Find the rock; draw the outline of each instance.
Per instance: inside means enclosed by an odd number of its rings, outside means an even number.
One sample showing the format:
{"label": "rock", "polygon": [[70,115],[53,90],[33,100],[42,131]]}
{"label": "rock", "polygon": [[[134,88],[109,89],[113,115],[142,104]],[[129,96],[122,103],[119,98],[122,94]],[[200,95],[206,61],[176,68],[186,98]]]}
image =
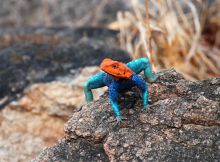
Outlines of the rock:
{"label": "rock", "polygon": [[[161,73],[160,78],[154,83],[150,85],[150,98],[151,102],[148,111],[141,112],[142,102],[139,96],[139,91],[135,88],[131,92],[127,92],[119,98],[119,104],[122,114],[128,118],[122,125],[114,126],[114,116],[107,98],[106,93],[98,100],[83,106],[79,111],[75,112],[65,125],[65,137],[62,141],[55,145],[46,149],[36,158],[31,162],[45,161],[49,162],[54,160],[59,161],[219,161],[220,157],[220,100],[219,95],[214,92],[220,86],[219,82],[213,83],[212,79],[193,82],[184,80],[182,76],[177,73],[173,70],[167,70]],[[83,149],[84,144],[79,146],[79,143],[92,144]],[[133,114],[129,113],[129,109],[134,109]],[[89,152],[93,153],[96,149],[94,156],[90,156]],[[84,155],[88,155],[86,160]]]}
{"label": "rock", "polygon": [[[46,113],[46,114],[63,118],[68,118],[73,112],[73,110],[78,110],[82,105],[86,103],[85,101],[83,89],[83,84],[90,76],[100,72],[99,67],[93,66],[95,67],[87,67],[82,69],[78,75],[74,78],[60,78],[61,81],[57,81],[46,83],[35,84],[29,88],[25,89],[24,95],[19,101],[10,103],[8,107],[15,109],[21,109],[27,111],[29,111],[34,114],[39,114]],[[94,99],[97,100],[99,96],[103,94],[107,88],[106,87],[95,90],[93,90],[94,94]]]}
{"label": "rock", "polygon": [[83,101],[83,96],[82,89],[79,88],[81,87],[73,86],[60,82],[52,82],[50,83],[40,84],[36,84],[30,87],[30,89],[26,90],[26,91],[23,97],[17,102],[12,102],[9,107],[15,107],[16,110],[17,108],[18,107],[24,109],[25,111],[29,111],[34,114],[40,114],[47,113],[45,114],[61,117],[67,118],[73,111],[75,108],[79,108],[82,105]]}
{"label": "rock", "polygon": [[63,139],[61,140],[60,140],[58,144],[57,144],[53,147],[49,148],[39,156],[36,160],[32,160],[33,162],[36,161],[52,162],[57,161],[67,162],[72,161],[79,161],[79,159],[82,161],[86,161],[107,162],[108,160],[108,158],[104,151],[102,146],[98,144],[91,143],[88,141],[84,139],[75,141],[70,141]]}
{"label": "rock", "polygon": [[[88,67],[81,69],[79,75],[78,75],[70,80],[66,80],[62,82],[58,81],[47,83],[35,84],[29,88],[25,90],[24,95],[20,100],[13,102],[0,112],[0,122],[1,126],[0,131],[2,132],[0,135],[1,142],[0,145],[0,162],[9,161],[26,161],[31,159],[35,157],[44,148],[52,145],[60,138],[64,135],[63,128],[64,123],[66,122],[73,112],[79,110],[83,104],[85,104],[84,96],[83,91],[83,82],[89,77],[93,74],[99,72],[99,68],[95,66],[93,67]],[[101,94],[103,94],[106,88],[104,88],[94,91],[94,95],[96,100]],[[102,134],[97,131],[96,136],[97,139],[102,138]]]}
{"label": "rock", "polygon": [[0,131],[1,131],[0,138],[1,142],[0,143],[0,161],[3,162],[14,161],[12,162],[26,161],[31,159],[38,154],[44,148],[52,145],[60,138],[64,135],[63,130],[63,125],[65,122],[65,120],[59,117],[49,115],[45,112],[40,112],[42,113],[35,114],[29,111],[23,109],[19,109],[19,107],[8,107],[1,111],[0,116],[0,126],[1,124]]}
{"label": "rock", "polygon": [[[63,28],[31,28],[15,32],[15,40],[14,40],[13,32],[9,37],[12,41],[5,42],[7,47],[10,43],[9,47],[0,50],[0,62],[1,60],[0,69],[0,108],[2,108],[11,101],[21,97],[24,89],[29,86],[35,83],[43,83],[53,81],[66,76],[73,78],[78,75],[79,69],[88,66],[98,66],[104,58],[109,57],[123,62],[127,62],[130,60],[130,56],[124,51],[113,45],[111,47],[111,41],[116,34],[114,31],[98,28],[79,28],[75,29]],[[52,36],[54,33],[56,38],[61,40],[54,44],[45,43],[44,39],[49,42],[50,38],[45,38],[47,35]],[[27,36],[30,32],[30,36],[19,38],[19,32],[24,35],[26,31],[30,31],[26,33]],[[37,32],[41,34],[42,38],[35,38]],[[27,43],[32,41],[35,43]],[[53,38],[50,39],[53,43]]]}

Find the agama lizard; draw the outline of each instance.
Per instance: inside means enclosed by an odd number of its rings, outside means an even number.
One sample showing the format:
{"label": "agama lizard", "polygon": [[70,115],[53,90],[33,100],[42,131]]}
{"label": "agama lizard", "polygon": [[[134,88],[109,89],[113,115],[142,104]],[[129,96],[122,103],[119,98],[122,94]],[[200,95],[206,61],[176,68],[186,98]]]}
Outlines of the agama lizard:
{"label": "agama lizard", "polygon": [[137,75],[144,70],[144,74],[148,82],[153,82],[158,78],[158,74],[153,74],[151,69],[149,60],[146,58],[140,58],[133,61],[127,63],[126,65],[120,62],[116,61],[107,58],[102,61],[101,65],[101,69],[104,71],[94,75],[87,80],[84,84],[84,89],[85,97],[87,102],[93,101],[93,95],[91,90],[94,89],[106,86],[108,87],[110,104],[116,116],[117,123],[122,121],[120,120],[127,119],[120,115],[121,114],[119,109],[118,102],[117,103],[119,93],[124,90],[128,90],[135,86],[139,88],[140,89],[142,93],[143,103],[144,108],[142,109],[147,109],[148,103],[148,88],[146,83],[144,79]]}

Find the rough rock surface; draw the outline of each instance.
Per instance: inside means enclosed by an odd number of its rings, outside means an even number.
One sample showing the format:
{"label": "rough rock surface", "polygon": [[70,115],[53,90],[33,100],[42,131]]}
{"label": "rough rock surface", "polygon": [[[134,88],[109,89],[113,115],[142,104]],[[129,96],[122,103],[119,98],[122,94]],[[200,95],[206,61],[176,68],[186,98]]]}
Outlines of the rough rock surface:
{"label": "rough rock surface", "polygon": [[[83,83],[87,78],[93,74],[97,73],[100,69],[97,67],[87,67],[82,69],[78,76],[67,81],[64,77],[65,82],[56,81],[48,83],[35,84],[29,88],[25,90],[24,95],[20,100],[13,102],[0,112],[0,133],[0,161],[5,162],[14,161],[12,162],[26,161],[32,159],[38,155],[43,148],[53,145],[60,138],[64,135],[63,128],[64,123],[67,121],[72,113],[77,110],[85,103],[84,99],[83,88]],[[105,89],[101,88],[103,89],[96,90],[95,96],[96,100],[101,94],[103,94]]]}
{"label": "rough rock surface", "polygon": [[32,162],[49,161],[47,162],[58,161],[66,162],[75,161],[201,161],[208,162],[219,161],[220,157],[220,93],[219,89],[220,85],[220,78],[194,82],[184,80],[182,76],[173,70],[167,70],[160,73],[160,78],[154,83],[149,86],[150,92],[150,105],[147,111],[141,111],[142,105],[139,95],[139,91],[135,88],[131,91],[125,93],[121,96],[119,101],[122,113],[128,118],[122,125],[114,126],[114,115],[112,111],[106,95],[104,95],[98,100],[83,106],[79,111],[74,113],[69,121],[65,125],[65,137],[52,147],[46,149]]}
{"label": "rough rock surface", "polygon": [[8,103],[16,98],[20,97],[20,95],[26,87],[35,83],[53,81],[68,75],[71,78],[78,75],[79,69],[88,66],[98,66],[104,58],[109,57],[124,62],[128,62],[130,59],[128,53],[116,47],[113,42],[115,36],[118,32],[100,28],[79,28],[75,29],[65,28],[27,28],[22,30],[2,32],[0,37],[2,40],[0,44],[4,46],[0,51],[0,105],[0,109]]}

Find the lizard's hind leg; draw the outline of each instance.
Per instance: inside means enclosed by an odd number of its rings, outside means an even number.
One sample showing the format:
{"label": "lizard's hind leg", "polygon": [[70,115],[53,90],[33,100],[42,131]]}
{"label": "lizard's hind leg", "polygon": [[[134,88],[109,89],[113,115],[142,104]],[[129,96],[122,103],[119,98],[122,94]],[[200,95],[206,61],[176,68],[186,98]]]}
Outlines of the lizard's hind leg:
{"label": "lizard's hind leg", "polygon": [[103,79],[104,73],[101,72],[97,74],[90,77],[84,84],[84,91],[85,97],[87,102],[89,102],[93,101],[93,98],[92,89],[95,89],[100,88],[105,86],[104,81],[103,83]]}

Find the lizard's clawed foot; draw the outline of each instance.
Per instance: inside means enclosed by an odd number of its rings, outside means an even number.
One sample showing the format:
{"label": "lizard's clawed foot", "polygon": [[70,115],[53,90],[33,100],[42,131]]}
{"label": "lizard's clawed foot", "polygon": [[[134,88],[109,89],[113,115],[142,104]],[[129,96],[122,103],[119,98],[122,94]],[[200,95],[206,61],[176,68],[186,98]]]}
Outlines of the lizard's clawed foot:
{"label": "lizard's clawed foot", "polygon": [[149,105],[145,105],[142,109],[142,111],[146,111],[149,107]]}
{"label": "lizard's clawed foot", "polygon": [[122,116],[118,116],[117,115],[116,120],[115,126],[120,125],[122,124],[122,120],[127,120],[127,118]]}
{"label": "lizard's clawed foot", "polygon": [[148,82],[152,83],[156,81],[159,77],[159,74],[155,74],[150,78],[148,78]]}

